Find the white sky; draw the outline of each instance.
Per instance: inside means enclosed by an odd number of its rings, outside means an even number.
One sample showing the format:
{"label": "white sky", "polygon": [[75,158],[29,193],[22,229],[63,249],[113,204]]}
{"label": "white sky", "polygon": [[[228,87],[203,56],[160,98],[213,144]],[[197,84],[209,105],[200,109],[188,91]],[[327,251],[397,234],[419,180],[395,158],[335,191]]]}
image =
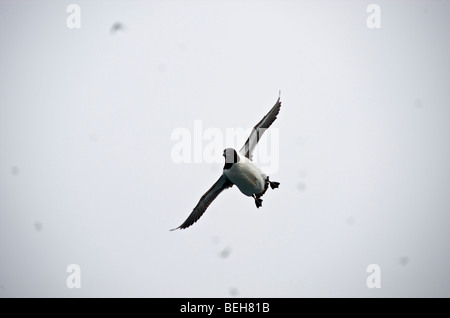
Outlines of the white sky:
{"label": "white sky", "polygon": [[[450,41],[450,1],[0,1],[0,297],[32,296],[249,297],[347,297],[450,296]],[[203,129],[247,129],[256,124],[274,103],[281,89],[282,111],[273,126],[280,136],[273,146],[279,159],[279,168],[269,176],[282,184],[278,190],[266,192],[261,210],[235,187],[222,193],[193,227],[183,231],[169,232],[183,222],[202,195],[221,175],[223,163],[174,163],[171,153],[176,142],[170,138],[175,129],[185,128],[193,133],[195,120],[201,120]],[[81,269],[81,289],[70,289],[66,285],[66,266],[77,263]],[[375,2],[381,7],[381,29],[368,29],[366,6]],[[66,7],[73,2],[81,7],[81,29],[68,29]],[[381,289],[366,288],[367,265],[378,264],[381,269]],[[112,33],[111,26],[119,21],[124,28]]]}

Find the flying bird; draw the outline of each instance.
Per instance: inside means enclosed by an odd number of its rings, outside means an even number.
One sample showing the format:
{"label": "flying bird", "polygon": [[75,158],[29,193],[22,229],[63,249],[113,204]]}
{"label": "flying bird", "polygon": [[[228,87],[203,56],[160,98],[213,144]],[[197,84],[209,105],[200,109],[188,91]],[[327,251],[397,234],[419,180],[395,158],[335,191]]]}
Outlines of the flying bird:
{"label": "flying bird", "polygon": [[204,213],[208,207],[219,194],[224,190],[236,185],[241,192],[245,195],[254,198],[257,209],[262,206],[262,198],[269,186],[273,189],[278,188],[280,184],[279,182],[270,181],[268,176],[257,166],[252,162],[252,154],[258,142],[263,134],[275,120],[280,110],[281,105],[280,96],[272,108],[252,130],[244,145],[238,152],[232,148],[227,148],[222,152],[225,159],[225,163],[222,175],[206,193],[201,198],[187,219],[178,227],[172,230],[187,228],[196,222]]}

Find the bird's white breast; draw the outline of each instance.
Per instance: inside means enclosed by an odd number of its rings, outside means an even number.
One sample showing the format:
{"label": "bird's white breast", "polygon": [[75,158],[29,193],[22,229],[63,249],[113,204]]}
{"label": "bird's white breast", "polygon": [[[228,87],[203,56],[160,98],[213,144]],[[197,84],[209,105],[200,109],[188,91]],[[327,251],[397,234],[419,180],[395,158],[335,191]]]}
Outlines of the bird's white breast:
{"label": "bird's white breast", "polygon": [[250,196],[263,192],[265,185],[266,175],[252,162],[245,157],[241,156],[239,162],[233,164],[231,168],[224,170],[225,175],[236,185],[243,194]]}

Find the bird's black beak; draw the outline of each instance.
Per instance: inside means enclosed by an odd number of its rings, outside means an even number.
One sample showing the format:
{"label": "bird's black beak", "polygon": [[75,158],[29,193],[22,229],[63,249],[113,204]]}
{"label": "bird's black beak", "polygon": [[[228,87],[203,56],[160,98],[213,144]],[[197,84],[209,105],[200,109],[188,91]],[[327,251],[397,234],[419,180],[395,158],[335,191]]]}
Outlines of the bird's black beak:
{"label": "bird's black beak", "polygon": [[223,156],[226,157],[226,154],[224,149],[223,154]]}

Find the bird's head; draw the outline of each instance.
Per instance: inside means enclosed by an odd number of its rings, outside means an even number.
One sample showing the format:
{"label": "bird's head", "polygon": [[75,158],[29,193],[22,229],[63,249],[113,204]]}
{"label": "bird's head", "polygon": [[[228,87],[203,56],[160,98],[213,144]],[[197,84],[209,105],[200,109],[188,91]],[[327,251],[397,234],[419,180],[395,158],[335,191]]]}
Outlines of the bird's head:
{"label": "bird's head", "polygon": [[239,162],[239,158],[238,154],[235,149],[231,148],[227,148],[223,150],[223,155],[225,158],[225,165],[231,167],[232,164],[235,163]]}

